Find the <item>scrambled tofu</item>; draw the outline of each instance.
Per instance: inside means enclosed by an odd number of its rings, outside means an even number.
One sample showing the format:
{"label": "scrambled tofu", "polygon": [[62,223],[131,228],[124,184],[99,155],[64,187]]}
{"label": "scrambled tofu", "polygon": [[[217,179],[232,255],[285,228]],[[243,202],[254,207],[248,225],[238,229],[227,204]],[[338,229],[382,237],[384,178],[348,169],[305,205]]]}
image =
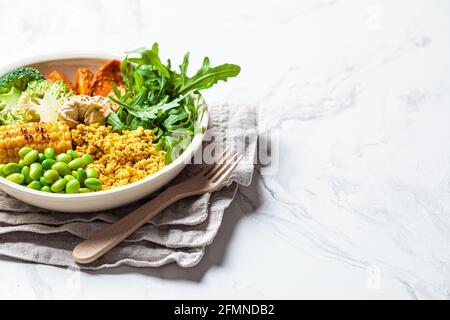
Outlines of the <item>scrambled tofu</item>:
{"label": "scrambled tofu", "polygon": [[98,170],[99,178],[103,182],[102,190],[107,190],[112,188],[126,185],[144,178],[162,169],[165,165],[165,151],[156,149],[156,145],[153,142],[154,138],[154,134],[152,130],[145,130],[141,127],[133,131],[123,131],[122,133],[112,132],[110,126],[96,125],[87,126],[80,123],[72,132],[72,138],[77,150],[82,153],[87,153],[94,157],[94,162],[91,166]]}

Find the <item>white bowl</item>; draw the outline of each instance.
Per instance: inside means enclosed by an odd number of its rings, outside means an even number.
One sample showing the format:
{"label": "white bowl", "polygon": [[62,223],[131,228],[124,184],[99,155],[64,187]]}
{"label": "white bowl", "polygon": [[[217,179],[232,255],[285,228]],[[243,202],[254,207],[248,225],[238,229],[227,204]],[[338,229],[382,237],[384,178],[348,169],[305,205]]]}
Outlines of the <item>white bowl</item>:
{"label": "white bowl", "polygon": [[[29,204],[46,209],[64,212],[88,212],[99,211],[123,206],[146,196],[156,191],[165,185],[181,172],[202,143],[204,130],[197,130],[197,133],[188,147],[176,160],[158,172],[136,182],[110,190],[81,194],[59,194],[47,193],[30,189],[14,183],[0,177],[0,189],[12,196]],[[29,66],[39,69],[43,74],[47,74],[53,70],[58,70],[67,75],[69,79],[73,79],[77,67],[82,66],[89,67],[95,72],[104,61],[114,58],[119,58],[121,56],[101,53],[73,53],[71,54],[61,54],[35,58],[15,63],[0,69],[0,76],[18,67]],[[202,106],[205,110],[203,117],[199,121],[198,126],[207,129],[208,117],[206,106],[203,100]]]}

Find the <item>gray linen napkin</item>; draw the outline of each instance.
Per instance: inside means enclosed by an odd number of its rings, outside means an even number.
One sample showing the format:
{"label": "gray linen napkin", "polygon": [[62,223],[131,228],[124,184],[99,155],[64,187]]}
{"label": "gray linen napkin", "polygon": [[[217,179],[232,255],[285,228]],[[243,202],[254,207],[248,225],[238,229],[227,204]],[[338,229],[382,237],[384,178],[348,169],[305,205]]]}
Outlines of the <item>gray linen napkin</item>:
{"label": "gray linen napkin", "polygon": [[[245,156],[225,185],[219,190],[213,193],[182,200],[163,211],[129,238],[97,261],[88,265],[78,265],[72,261],[71,253],[74,246],[108,224],[117,220],[152,199],[150,197],[127,207],[94,213],[68,213],[52,212],[31,206],[13,198],[0,191],[0,255],[44,264],[89,269],[109,268],[124,265],[139,267],[156,267],[175,262],[182,267],[192,267],[200,261],[205,251],[205,247],[211,244],[221,224],[224,211],[234,199],[238,184],[249,186],[253,172],[253,164],[256,153],[257,125],[255,109],[249,106],[209,105],[210,123],[205,138],[203,150],[223,149],[223,145],[235,145]],[[204,165],[191,164],[170,184],[174,184],[199,172]]]}

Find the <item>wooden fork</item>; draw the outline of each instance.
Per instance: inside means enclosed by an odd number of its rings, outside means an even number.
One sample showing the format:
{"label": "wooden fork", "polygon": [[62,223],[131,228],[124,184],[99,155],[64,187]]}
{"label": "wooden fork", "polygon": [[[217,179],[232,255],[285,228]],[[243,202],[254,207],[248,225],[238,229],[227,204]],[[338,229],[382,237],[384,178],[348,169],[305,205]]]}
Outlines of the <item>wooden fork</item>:
{"label": "wooden fork", "polygon": [[113,224],[108,226],[76,246],[73,251],[73,259],[80,264],[87,264],[92,262],[99,258],[128,237],[155,216],[170,205],[181,199],[214,191],[219,187],[232,172],[243,157],[234,151],[225,150],[219,160],[215,165],[211,165],[195,176],[183,182],[168,188],[149,202]]}

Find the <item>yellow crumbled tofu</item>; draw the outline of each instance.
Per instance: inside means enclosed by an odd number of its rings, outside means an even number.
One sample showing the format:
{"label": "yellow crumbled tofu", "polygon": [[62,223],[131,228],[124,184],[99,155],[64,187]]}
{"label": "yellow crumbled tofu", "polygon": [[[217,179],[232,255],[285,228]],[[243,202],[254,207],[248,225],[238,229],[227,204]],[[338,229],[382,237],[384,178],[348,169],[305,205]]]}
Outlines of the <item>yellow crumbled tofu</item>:
{"label": "yellow crumbled tofu", "polygon": [[112,188],[126,185],[144,178],[162,169],[165,165],[165,151],[156,149],[156,145],[153,143],[154,133],[152,130],[145,130],[141,127],[133,131],[123,131],[122,133],[112,132],[111,127],[96,124],[88,126],[81,124],[71,131],[74,144],[78,152],[89,154],[94,158],[94,162],[89,166],[96,168],[99,174],[99,178],[102,182],[102,190],[107,190]]}

